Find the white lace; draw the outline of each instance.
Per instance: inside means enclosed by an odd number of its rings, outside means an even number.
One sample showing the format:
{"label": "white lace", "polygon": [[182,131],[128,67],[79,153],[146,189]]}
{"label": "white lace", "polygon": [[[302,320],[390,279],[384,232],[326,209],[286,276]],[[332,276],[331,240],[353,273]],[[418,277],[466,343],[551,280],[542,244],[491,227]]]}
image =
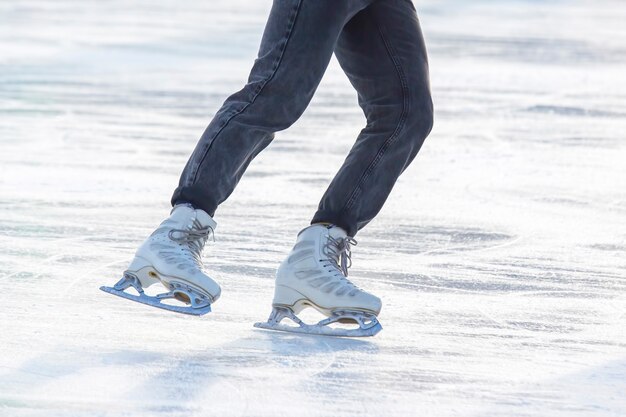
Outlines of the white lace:
{"label": "white lace", "polygon": [[348,271],[352,264],[350,246],[352,245],[356,246],[357,242],[353,237],[338,238],[334,238],[331,236],[327,236],[327,240],[322,248],[322,253],[327,258],[320,261],[325,262],[324,267],[331,266],[336,270],[334,276],[338,281],[339,284],[346,285],[351,288],[349,295],[355,295],[360,289],[350,281],[347,279]]}
{"label": "white lace", "polygon": [[168,233],[168,237],[173,241],[185,245],[186,248],[191,255],[195,264],[201,267],[202,263],[201,257],[202,251],[209,237],[212,236],[214,241],[214,230],[209,226],[204,226],[197,220],[195,218],[190,229],[171,229]]}

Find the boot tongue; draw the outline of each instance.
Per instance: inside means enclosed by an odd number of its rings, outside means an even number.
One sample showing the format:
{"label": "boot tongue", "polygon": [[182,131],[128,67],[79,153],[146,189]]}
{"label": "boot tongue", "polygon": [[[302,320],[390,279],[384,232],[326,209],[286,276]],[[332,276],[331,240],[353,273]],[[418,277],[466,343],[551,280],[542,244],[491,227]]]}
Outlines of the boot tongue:
{"label": "boot tongue", "polygon": [[316,239],[314,238],[321,233],[330,235],[334,239],[341,239],[346,237],[347,233],[341,228],[337,226],[330,224],[323,224],[314,224],[302,230],[298,234],[298,240]]}
{"label": "boot tongue", "polygon": [[177,223],[185,224],[189,222],[189,219],[194,216],[194,210],[191,206],[181,204],[174,207],[171,212],[169,219]]}
{"label": "boot tongue", "polygon": [[218,224],[206,213],[206,212],[200,209],[195,210],[196,214],[196,218],[200,223],[203,227],[210,227],[214,232]]}
{"label": "boot tongue", "polygon": [[342,239],[347,237],[347,232],[343,229],[338,226],[332,225],[328,226],[327,225],[329,235],[333,238],[336,239]]}
{"label": "boot tongue", "polygon": [[201,225],[203,227],[209,227],[213,230],[216,230],[217,224],[207,213],[200,209],[195,209],[188,205],[182,204],[174,207],[170,215],[170,220],[186,225],[195,218]]}

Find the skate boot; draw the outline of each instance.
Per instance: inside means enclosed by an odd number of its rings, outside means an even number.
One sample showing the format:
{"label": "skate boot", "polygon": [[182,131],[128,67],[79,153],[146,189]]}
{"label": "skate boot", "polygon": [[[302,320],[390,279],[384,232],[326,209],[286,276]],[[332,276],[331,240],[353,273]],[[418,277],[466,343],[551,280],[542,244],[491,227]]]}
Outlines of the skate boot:
{"label": "skate boot", "polygon": [[[201,257],[201,253],[208,238],[213,235],[217,223],[205,212],[187,205],[177,205],[172,211],[169,218],[162,222],[155,232],[143,242],[137,251],[134,258],[120,281],[113,287],[100,287],[103,291],[135,301],[172,311],[195,315],[207,314],[210,310],[210,305],[219,298],[221,291],[220,286],[204,272]],[[146,295],[143,289],[158,283],[166,287],[170,291],[154,296]],[[123,291],[132,287],[140,294],[136,295]],[[178,300],[184,304],[162,303],[166,300]]]}
{"label": "skate boot", "polygon": [[[309,227],[300,232],[295,245],[288,257],[282,263],[277,271],[273,310],[267,323],[256,323],[254,327],[294,332],[338,336],[373,336],[382,329],[376,317],[381,309],[381,302],[379,298],[360,289],[347,279],[348,269],[351,264],[350,245],[355,245],[356,241],[347,235],[345,231],[337,226],[317,224]],[[307,324],[295,315],[307,307],[311,307],[328,317],[314,325]],[[331,327],[332,323],[352,323],[359,326],[351,329]],[[284,318],[288,318],[298,326],[285,325],[280,323]]]}

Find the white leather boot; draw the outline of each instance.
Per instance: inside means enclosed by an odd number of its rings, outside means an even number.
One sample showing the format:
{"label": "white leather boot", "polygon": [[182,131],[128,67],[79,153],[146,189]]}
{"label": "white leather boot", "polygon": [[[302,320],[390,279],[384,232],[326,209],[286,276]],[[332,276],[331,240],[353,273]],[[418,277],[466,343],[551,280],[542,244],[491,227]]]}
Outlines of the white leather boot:
{"label": "white leather boot", "polygon": [[[351,263],[350,245],[356,244],[355,240],[347,235],[345,231],[337,226],[317,224],[305,229],[299,233],[296,243],[291,252],[279,267],[276,276],[276,283],[273,304],[274,310],[268,323],[260,323],[256,326],[270,329],[342,336],[371,336],[381,329],[376,317],[381,311],[381,299],[356,287],[346,276]],[[306,307],[312,307],[330,318],[312,326],[304,324],[296,315]],[[351,321],[359,324],[360,328],[355,330],[334,329],[328,326],[330,323]],[[289,327],[278,323],[286,317],[297,323],[300,327]]]}
{"label": "white leather boot", "polygon": [[[134,258],[124,274],[124,278],[113,287],[101,287],[104,291],[136,301],[173,311],[197,315],[210,311],[210,305],[218,299],[221,293],[220,286],[204,271],[201,254],[207,240],[213,233],[218,224],[205,212],[186,205],[178,205],[172,211],[170,215],[144,242],[137,251]],[[163,285],[170,291],[153,297],[145,294],[142,289],[158,283]],[[185,307],[162,303],[165,299],[176,299],[190,305]],[[123,291],[132,286],[139,292],[139,297]]]}

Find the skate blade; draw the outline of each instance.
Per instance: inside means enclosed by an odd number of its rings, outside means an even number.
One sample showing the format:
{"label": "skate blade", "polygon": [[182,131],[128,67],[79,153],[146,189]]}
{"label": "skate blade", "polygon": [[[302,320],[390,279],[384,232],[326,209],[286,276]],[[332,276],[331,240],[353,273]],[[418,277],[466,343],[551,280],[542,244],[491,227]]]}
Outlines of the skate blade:
{"label": "skate blade", "polygon": [[383,329],[379,322],[374,326],[368,329],[339,329],[322,326],[310,325],[296,327],[280,324],[273,324],[266,322],[259,322],[254,324],[254,327],[267,330],[279,331],[292,333],[327,336],[340,337],[370,337],[375,335]]}
{"label": "skate blade", "polygon": [[[347,312],[340,312],[314,325],[310,325],[303,322],[287,308],[275,307],[267,322],[259,322],[254,324],[254,327],[262,329],[303,334],[342,337],[370,337],[375,335],[381,331],[382,327],[375,316],[371,315],[360,315],[359,313]],[[342,321],[348,318],[354,320],[358,323],[359,328],[353,329],[335,328],[329,327],[330,324]],[[286,318],[288,318],[297,324],[297,327],[279,323]],[[368,319],[367,323],[364,322],[363,318]]]}
{"label": "skate blade", "polygon": [[166,310],[189,315],[200,316],[211,312],[211,306],[208,305],[200,307],[184,306],[179,306],[162,303],[159,298],[146,295],[142,292],[138,295],[130,294],[122,290],[118,290],[112,287],[103,286],[99,289],[110,294],[118,296],[132,301]]}

